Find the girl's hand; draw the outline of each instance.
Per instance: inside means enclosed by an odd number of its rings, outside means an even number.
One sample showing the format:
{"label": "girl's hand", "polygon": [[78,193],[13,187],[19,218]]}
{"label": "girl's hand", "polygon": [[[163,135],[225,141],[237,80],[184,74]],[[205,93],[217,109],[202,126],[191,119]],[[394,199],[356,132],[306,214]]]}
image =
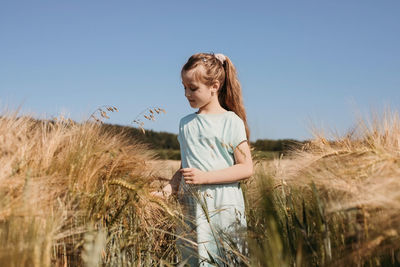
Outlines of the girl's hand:
{"label": "girl's hand", "polygon": [[195,168],[184,168],[180,169],[180,171],[183,176],[184,179],[187,184],[207,184],[208,180],[207,182],[206,172],[200,170]]}
{"label": "girl's hand", "polygon": [[169,197],[172,193],[172,188],[171,184],[167,184],[161,191],[154,191],[150,192],[150,195],[157,197],[165,198],[165,199]]}
{"label": "girl's hand", "polygon": [[168,192],[162,191],[153,191],[149,193],[151,194],[150,195],[154,196],[155,197],[164,198],[164,199],[168,198],[170,194]]}

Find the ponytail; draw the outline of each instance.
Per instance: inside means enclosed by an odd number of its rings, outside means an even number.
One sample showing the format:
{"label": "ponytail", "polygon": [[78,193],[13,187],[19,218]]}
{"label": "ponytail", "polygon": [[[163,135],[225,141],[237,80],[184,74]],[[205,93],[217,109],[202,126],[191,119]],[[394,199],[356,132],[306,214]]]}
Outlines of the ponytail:
{"label": "ponytail", "polygon": [[243,102],[242,92],[240,83],[238,79],[236,69],[233,64],[227,56],[225,56],[225,60],[223,66],[225,70],[225,81],[223,85],[220,89],[218,97],[220,103],[223,108],[232,111],[238,115],[243,121],[245,126],[248,142],[250,142],[250,133],[247,121],[247,118],[245,108]]}

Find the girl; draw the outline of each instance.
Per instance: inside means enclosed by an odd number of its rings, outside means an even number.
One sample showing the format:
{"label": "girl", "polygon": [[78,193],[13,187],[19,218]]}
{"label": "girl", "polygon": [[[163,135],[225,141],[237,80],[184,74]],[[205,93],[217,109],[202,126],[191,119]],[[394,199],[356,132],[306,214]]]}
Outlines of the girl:
{"label": "girl", "polygon": [[[182,118],[180,122],[178,138],[181,151],[181,169],[177,171],[167,186],[162,189],[167,195],[177,193],[189,228],[179,230],[181,235],[186,234],[182,240],[191,240],[195,242],[179,242],[180,249],[184,260],[192,266],[207,266],[214,263],[223,264],[232,263],[228,247],[233,245],[240,249],[243,241],[240,237],[246,228],[243,194],[238,181],[251,177],[253,170],[253,165],[248,142],[249,138],[249,131],[246,119],[246,114],[242,100],[241,86],[238,80],[235,68],[229,58],[221,54],[200,53],[191,56],[182,69],[181,75],[186,97],[191,107],[199,110]],[[226,240],[234,241],[235,244],[228,244]]]}

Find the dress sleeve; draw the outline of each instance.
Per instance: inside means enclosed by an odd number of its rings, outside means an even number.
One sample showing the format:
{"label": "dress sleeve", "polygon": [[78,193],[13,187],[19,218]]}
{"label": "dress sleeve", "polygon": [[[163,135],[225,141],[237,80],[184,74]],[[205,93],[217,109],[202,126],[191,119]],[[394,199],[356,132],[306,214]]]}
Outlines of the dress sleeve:
{"label": "dress sleeve", "polygon": [[179,143],[181,144],[182,137],[181,136],[181,124],[182,120],[180,120],[179,125],[177,138]]}
{"label": "dress sleeve", "polygon": [[245,126],[243,121],[240,117],[236,116],[235,116],[232,122],[232,139],[231,137],[232,143],[231,141],[232,147],[233,152],[236,148],[236,147],[244,141],[247,141]]}

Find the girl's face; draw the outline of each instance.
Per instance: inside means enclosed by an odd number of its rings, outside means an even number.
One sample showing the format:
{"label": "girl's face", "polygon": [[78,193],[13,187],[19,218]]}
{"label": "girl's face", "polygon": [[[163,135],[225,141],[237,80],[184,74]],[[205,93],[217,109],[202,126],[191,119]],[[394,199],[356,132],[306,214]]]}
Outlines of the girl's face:
{"label": "girl's face", "polygon": [[215,86],[208,86],[199,81],[195,79],[194,74],[197,71],[203,71],[203,69],[199,69],[199,67],[195,68],[185,72],[182,75],[182,81],[185,91],[185,96],[188,100],[192,108],[202,108],[209,104],[213,98],[217,94],[212,95],[212,92],[215,92]]}

